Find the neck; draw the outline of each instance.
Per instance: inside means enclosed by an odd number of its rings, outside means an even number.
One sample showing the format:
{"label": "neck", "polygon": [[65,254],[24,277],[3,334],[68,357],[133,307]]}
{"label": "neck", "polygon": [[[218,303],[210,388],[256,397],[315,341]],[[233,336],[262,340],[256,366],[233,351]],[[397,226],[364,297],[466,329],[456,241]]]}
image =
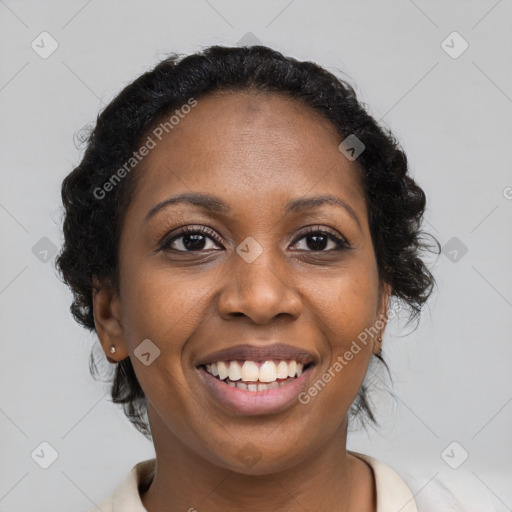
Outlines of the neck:
{"label": "neck", "polygon": [[334,512],[347,512],[355,510],[374,512],[376,499],[372,471],[365,463],[346,452],[346,440],[347,426],[346,422],[335,432],[327,442],[311,451],[300,463],[282,470],[260,475],[247,474],[224,468],[209,461],[183,443],[159,421],[156,414],[151,414],[150,420],[156,454],[156,472],[150,487],[141,497],[144,506],[148,512],[162,512],[214,510],[229,510],[235,512],[259,512],[265,509],[292,512],[302,512],[306,510],[328,510]]}

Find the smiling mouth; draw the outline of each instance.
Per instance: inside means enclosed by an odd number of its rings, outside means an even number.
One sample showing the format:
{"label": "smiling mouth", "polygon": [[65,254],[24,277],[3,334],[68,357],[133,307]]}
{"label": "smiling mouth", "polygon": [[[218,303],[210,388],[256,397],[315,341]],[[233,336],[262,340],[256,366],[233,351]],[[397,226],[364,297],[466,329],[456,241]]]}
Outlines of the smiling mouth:
{"label": "smiling mouth", "polygon": [[242,361],[238,360],[226,361],[219,361],[215,363],[199,365],[200,368],[220,381],[232,387],[252,392],[274,389],[278,388],[297,379],[307,370],[315,364],[311,362],[303,364],[292,359],[290,360],[266,360],[261,362],[253,361]]}

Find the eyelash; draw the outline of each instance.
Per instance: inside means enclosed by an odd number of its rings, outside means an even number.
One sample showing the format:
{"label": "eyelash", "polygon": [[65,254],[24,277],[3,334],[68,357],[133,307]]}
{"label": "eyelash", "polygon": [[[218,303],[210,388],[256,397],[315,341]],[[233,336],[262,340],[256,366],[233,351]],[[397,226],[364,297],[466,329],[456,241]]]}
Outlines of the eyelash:
{"label": "eyelash", "polygon": [[[160,247],[160,250],[182,253],[189,253],[202,252],[200,251],[183,251],[170,248],[170,245],[176,240],[188,234],[197,234],[208,235],[217,243],[221,246],[221,242],[218,238],[216,233],[212,229],[205,226],[194,227],[186,226],[170,239],[164,241]],[[316,234],[326,235],[336,242],[338,248],[327,250],[317,250],[319,251],[310,250],[304,252],[328,253],[342,251],[351,249],[350,244],[343,238],[317,226],[314,226],[309,228],[296,239],[293,245],[309,235]]]}

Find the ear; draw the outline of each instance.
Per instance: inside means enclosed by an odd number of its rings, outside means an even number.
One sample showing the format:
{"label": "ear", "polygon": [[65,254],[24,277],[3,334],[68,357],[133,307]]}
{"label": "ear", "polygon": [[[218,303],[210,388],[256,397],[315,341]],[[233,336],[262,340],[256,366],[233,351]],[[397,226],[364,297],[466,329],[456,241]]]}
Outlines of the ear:
{"label": "ear", "polygon": [[375,327],[378,331],[374,339],[375,340],[374,345],[373,353],[378,353],[382,348],[382,340],[388,319],[388,312],[392,290],[391,286],[389,283],[382,281],[380,285],[380,290],[379,301],[377,311],[377,317]]}
{"label": "ear", "polygon": [[[96,331],[104,352],[108,361],[114,364],[128,357],[129,353],[126,346],[122,321],[122,311],[119,297],[111,283],[105,281],[101,281],[95,276],[93,280],[92,303],[93,301],[93,314]],[[116,349],[114,354],[110,353],[113,345]]]}

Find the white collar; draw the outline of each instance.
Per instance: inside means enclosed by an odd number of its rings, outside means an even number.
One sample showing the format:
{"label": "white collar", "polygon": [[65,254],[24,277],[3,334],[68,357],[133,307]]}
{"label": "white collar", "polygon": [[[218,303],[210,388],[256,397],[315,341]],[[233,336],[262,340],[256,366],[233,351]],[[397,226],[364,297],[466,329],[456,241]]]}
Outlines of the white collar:
{"label": "white collar", "polygon": [[[414,498],[410,489],[397,473],[386,464],[368,455],[350,451],[346,452],[361,459],[369,464],[373,471],[376,484],[377,506],[377,512],[399,511],[404,512],[418,512]],[[155,469],[156,459],[154,458],[137,463],[112,495],[91,512],[147,512],[142,503],[139,491],[140,486],[147,487],[153,478]]]}

